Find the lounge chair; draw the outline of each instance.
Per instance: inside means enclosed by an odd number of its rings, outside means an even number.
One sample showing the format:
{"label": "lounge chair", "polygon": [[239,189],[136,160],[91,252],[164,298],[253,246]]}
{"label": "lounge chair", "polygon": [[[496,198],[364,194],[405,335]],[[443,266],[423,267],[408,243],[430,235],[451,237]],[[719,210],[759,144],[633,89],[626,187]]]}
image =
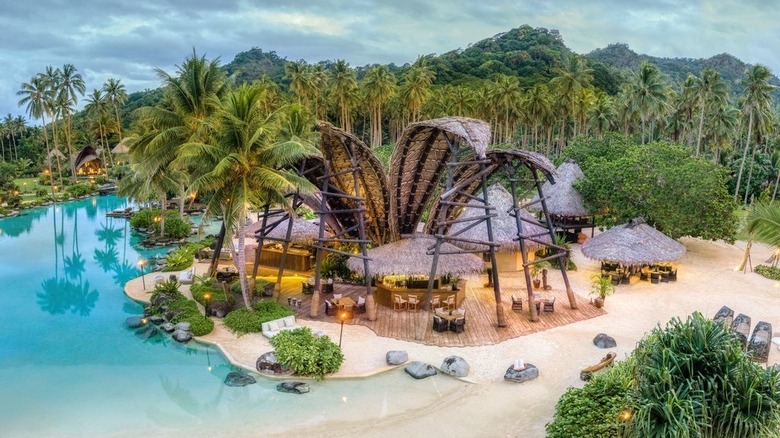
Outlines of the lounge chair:
{"label": "lounge chair", "polygon": [[338,310],[338,306],[337,306],[332,302],[328,299],[324,300],[325,306],[325,312],[327,316],[334,316],[337,314]]}
{"label": "lounge chair", "polygon": [[760,363],[767,363],[769,352],[771,346],[772,332],[772,325],[764,321],[760,321],[755,327],[747,347],[747,351],[752,357],[753,361]]}
{"label": "lounge chair", "polygon": [[366,299],[363,295],[358,297],[357,306],[357,313],[365,313],[366,311]]}
{"label": "lounge chair", "polygon": [[713,320],[717,322],[721,322],[725,325],[730,328],[733,321],[734,315],[734,311],[730,308],[726,306],[722,306],[720,310],[717,312],[713,318]]}
{"label": "lounge chair", "polygon": [[438,316],[434,315],[433,320],[433,330],[439,332],[449,331],[449,321],[445,320]]}
{"label": "lounge chair", "polygon": [[744,348],[747,345],[748,339],[749,334],[750,336],[751,318],[748,316],[740,313],[733,321],[731,325],[731,330],[737,337],[741,343]]}
{"label": "lounge chair", "polygon": [[522,301],[520,298],[516,297],[513,295],[512,297],[511,295],[512,305],[512,310],[518,310],[522,311],[523,309]]}
{"label": "lounge chair", "polygon": [[461,333],[465,331],[465,317],[459,317],[450,323],[450,330],[456,333]]}
{"label": "lounge chair", "polygon": [[544,301],[544,305],[543,308],[544,312],[554,312],[554,305],[556,298],[557,297],[551,297],[553,298]]}

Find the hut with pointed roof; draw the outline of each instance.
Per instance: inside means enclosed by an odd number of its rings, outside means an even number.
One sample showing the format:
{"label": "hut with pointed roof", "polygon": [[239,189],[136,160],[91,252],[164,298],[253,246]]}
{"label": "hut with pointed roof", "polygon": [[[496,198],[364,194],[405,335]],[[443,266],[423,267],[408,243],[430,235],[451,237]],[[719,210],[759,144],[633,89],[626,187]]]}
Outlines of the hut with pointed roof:
{"label": "hut with pointed roof", "polygon": [[646,223],[642,218],[635,218],[624,224],[616,226],[586,241],[582,246],[581,250],[586,257],[604,262],[615,263],[625,266],[636,266],[651,265],[674,262],[682,258],[686,251],[685,246],[662,233]]}
{"label": "hut with pointed roof", "polygon": [[100,153],[94,147],[87,145],[76,155],[75,162],[75,167],[77,175],[95,175],[103,173],[103,164],[100,158]]}
{"label": "hut with pointed roof", "polygon": [[[576,161],[566,158],[557,169],[557,175],[554,185],[546,181],[542,188],[545,195],[545,202],[554,228],[565,235],[567,241],[576,241],[583,229],[591,228],[591,238],[595,227],[593,218],[578,190],[574,187],[575,183],[584,178],[584,174]],[[538,200],[538,194],[532,200]]]}
{"label": "hut with pointed roof", "polygon": [[[500,244],[496,257],[499,272],[512,272],[522,270],[523,266],[516,221],[510,214],[512,208],[513,196],[499,183],[495,183],[488,188],[488,196],[491,204],[495,209],[496,216],[491,219],[494,242]],[[469,227],[467,222],[459,222],[451,225],[447,234],[454,235],[473,241],[487,241],[487,226],[485,222]],[[535,222],[533,217],[526,209],[521,209],[519,214],[526,220],[522,222],[523,235],[537,235],[545,233],[547,229],[527,221]],[[459,220],[484,214],[477,208],[466,208],[458,216]],[[488,249],[483,245],[464,241],[454,243],[460,247],[466,249]],[[530,240],[526,240],[526,249],[531,254],[543,245]],[[540,238],[544,241],[550,243],[551,238],[547,235]],[[479,208],[479,203],[473,200],[468,203]]]}

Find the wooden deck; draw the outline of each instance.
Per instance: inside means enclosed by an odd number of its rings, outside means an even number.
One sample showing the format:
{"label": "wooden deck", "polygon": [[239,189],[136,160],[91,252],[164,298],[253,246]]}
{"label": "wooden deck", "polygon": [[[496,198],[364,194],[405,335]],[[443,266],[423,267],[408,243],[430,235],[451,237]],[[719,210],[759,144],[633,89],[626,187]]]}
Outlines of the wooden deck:
{"label": "wooden deck", "polygon": [[[379,336],[437,346],[473,346],[497,344],[506,340],[596,317],[607,313],[590,304],[588,299],[577,296],[578,310],[570,309],[566,291],[560,288],[542,292],[545,297],[556,297],[554,312],[540,312],[539,322],[530,322],[525,289],[520,287],[519,276],[501,277],[502,293],[502,303],[506,323],[506,327],[497,327],[496,312],[493,289],[482,287],[486,276],[472,278],[467,282],[466,295],[461,307],[466,310],[466,321],[465,332],[457,334],[453,332],[436,332],[432,330],[432,315],[422,311],[396,311],[381,305],[377,306],[377,321],[369,321],[366,314],[356,314],[344,324],[359,324],[368,327]],[[339,322],[335,316],[326,316],[324,310],[324,298],[331,298],[333,294],[323,294],[320,303],[320,315],[316,318],[310,318],[311,296],[302,294],[301,283],[306,277],[294,276],[283,279],[280,303],[288,305],[287,297],[302,300],[301,308],[294,308],[299,319]],[[355,300],[366,291],[364,286],[336,282],[334,291],[351,297]],[[523,297],[523,311],[513,311],[511,307],[512,294]],[[417,328],[424,324],[424,335],[422,340],[417,339]],[[262,277],[274,282],[276,277]]]}

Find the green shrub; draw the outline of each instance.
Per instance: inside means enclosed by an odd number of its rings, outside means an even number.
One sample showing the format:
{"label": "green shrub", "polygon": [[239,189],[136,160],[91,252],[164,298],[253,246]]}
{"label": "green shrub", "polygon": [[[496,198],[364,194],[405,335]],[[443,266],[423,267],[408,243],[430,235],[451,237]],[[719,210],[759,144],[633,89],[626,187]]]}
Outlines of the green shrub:
{"label": "green shrub", "polygon": [[165,272],[174,271],[180,271],[191,266],[194,262],[194,253],[182,247],[168,254],[166,258],[166,266],[161,270]]}
{"label": "green shrub", "polygon": [[321,269],[321,276],[324,278],[336,278],[349,279],[352,275],[352,273],[347,265],[348,256],[336,253],[328,252],[323,259]]}
{"label": "green shrub", "polygon": [[[189,222],[179,216],[178,213],[172,212],[166,212],[165,219],[165,236],[175,239],[181,239],[190,235],[192,228]],[[157,231],[159,231],[159,223],[154,223],[153,228]]]}
{"label": "green shrub", "polygon": [[303,327],[292,330],[283,330],[269,340],[275,351],[276,356],[279,363],[292,370],[295,374],[303,376],[313,376],[319,380],[323,379],[325,375],[338,371],[345,358],[339,346],[332,342],[328,336],[315,337],[309,327]]}
{"label": "green shrub", "polygon": [[250,309],[244,308],[240,308],[228,313],[223,320],[223,324],[232,332],[238,336],[241,336],[247,333],[256,333],[261,331],[261,325],[262,323],[260,313]]}
{"label": "green shrub", "polygon": [[166,299],[160,306],[150,305],[148,310],[150,314],[161,314],[165,313],[165,307],[174,314],[170,321],[175,324],[181,322],[189,322],[191,327],[191,333],[196,336],[202,336],[211,332],[214,328],[214,324],[212,320],[204,317],[194,301],[188,299],[178,291],[179,283],[175,280],[168,280],[155,286],[155,289],[152,294],[151,303],[159,302],[160,295],[164,295]]}
{"label": "green shrub", "polygon": [[163,293],[161,294],[166,294],[179,293],[180,283],[176,280],[168,279],[168,280],[155,284],[153,295]]}
{"label": "green shrub", "polygon": [[42,188],[39,188],[35,190],[35,196],[38,197],[44,197],[48,195],[50,190]]}
{"label": "green shrub", "polygon": [[154,219],[157,215],[156,212],[150,209],[143,209],[133,214],[130,220],[130,226],[135,229],[143,228],[144,229],[151,229],[154,223]]}
{"label": "green shrub", "polygon": [[235,305],[235,301],[231,295],[225,296],[223,289],[216,284],[216,280],[214,277],[206,276],[196,276],[192,286],[190,287],[190,291],[195,301],[205,306],[205,301],[203,297],[204,293],[209,293],[211,296],[209,301],[213,302],[220,301],[226,301],[231,307]]}
{"label": "green shrub", "polygon": [[294,315],[294,312],[280,304],[274,301],[260,301],[253,303],[252,308],[260,314],[260,319],[261,323]]}
{"label": "green shrub", "polygon": [[69,186],[65,190],[68,195],[73,197],[77,197],[89,195],[93,192],[92,185],[85,183],[81,183]]}
{"label": "green shrub", "polygon": [[759,265],[755,267],[754,272],[767,278],[773,280],[780,280],[780,268],[769,266],[763,265]]}
{"label": "green shrub", "polygon": [[[260,297],[265,295],[265,292],[269,287],[271,291],[274,284],[266,280],[260,279],[256,279],[255,283],[255,287],[253,292],[250,297],[250,299],[254,297]],[[241,286],[239,281],[235,281],[230,285],[230,289],[231,293],[236,294],[241,294]]]}
{"label": "green shrub", "polygon": [[620,414],[630,405],[630,391],[634,383],[633,375],[635,368],[635,361],[627,360],[593,376],[583,388],[570,387],[559,400],[556,406],[554,419],[546,425],[547,438],[616,438],[620,436],[621,428]]}

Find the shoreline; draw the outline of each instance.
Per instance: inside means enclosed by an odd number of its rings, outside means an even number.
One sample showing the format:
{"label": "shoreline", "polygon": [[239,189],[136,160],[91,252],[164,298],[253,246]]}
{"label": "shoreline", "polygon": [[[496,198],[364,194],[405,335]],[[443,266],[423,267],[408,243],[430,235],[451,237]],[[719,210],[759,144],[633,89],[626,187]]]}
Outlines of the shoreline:
{"label": "shoreline", "polygon": [[[618,286],[616,293],[606,299],[605,315],[508,340],[496,345],[473,347],[437,347],[379,337],[366,327],[355,325],[344,326],[344,349],[345,361],[340,370],[326,379],[365,378],[395,368],[385,365],[384,356],[388,350],[407,350],[410,361],[417,360],[438,367],[446,356],[455,355],[463,357],[471,366],[471,373],[463,380],[473,384],[456,400],[448,400],[447,409],[435,413],[436,423],[431,422],[432,411],[417,410],[400,420],[390,417],[373,419],[365,424],[312,428],[309,432],[322,436],[350,435],[377,436],[415,435],[422,431],[479,435],[485,435],[485,425],[490,423],[492,436],[544,436],[544,425],[552,418],[556,402],[568,387],[585,385],[579,378],[579,370],[599,361],[609,350],[617,353],[616,360],[623,360],[641,338],[659,324],[663,326],[673,317],[685,318],[696,310],[710,318],[724,305],[751,316],[755,322],[765,320],[780,328],[780,283],[753,273],[734,272],[734,268],[742,258],[745,242],[725,243],[682,238],[688,252],[679,263],[678,282],[653,284],[646,282]],[[259,355],[272,350],[267,340],[259,333],[236,337],[215,320],[215,331],[196,340],[217,345],[230,362],[255,373],[254,362]],[[601,271],[598,262],[584,258],[577,244],[572,246],[572,258],[579,270],[568,273],[573,288],[584,297],[590,289],[590,276]],[[522,384],[503,382],[504,372],[518,357],[539,367],[539,378]],[[334,340],[338,335],[339,324],[307,320],[303,325],[324,331]],[[606,333],[617,340],[617,348],[603,350],[594,347],[591,340],[599,333]],[[125,284],[125,294],[132,299],[143,302],[144,294],[139,277]],[[768,259],[772,251],[764,245],[754,243],[750,258],[758,262]],[[768,365],[780,362],[778,347],[771,347]],[[152,284],[157,273],[145,274]]]}

